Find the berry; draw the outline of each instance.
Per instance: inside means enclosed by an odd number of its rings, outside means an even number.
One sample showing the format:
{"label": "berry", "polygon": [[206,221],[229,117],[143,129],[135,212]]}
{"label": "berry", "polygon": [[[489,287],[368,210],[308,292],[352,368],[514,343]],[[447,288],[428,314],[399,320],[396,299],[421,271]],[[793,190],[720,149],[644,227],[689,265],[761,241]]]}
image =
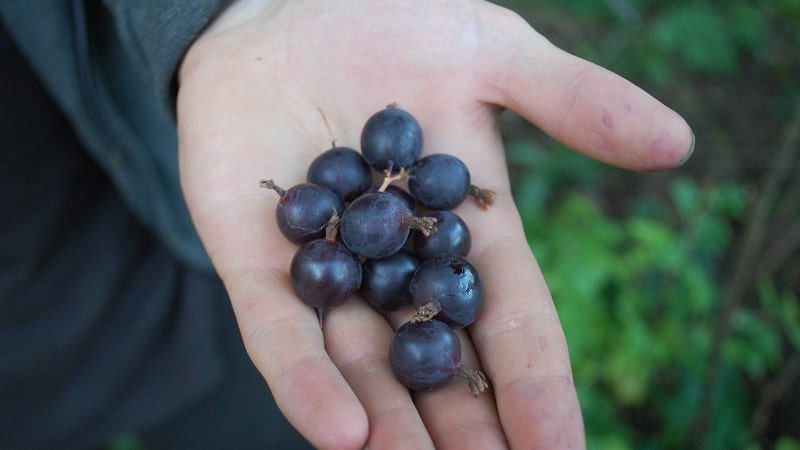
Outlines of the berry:
{"label": "berry", "polygon": [[409,175],[408,186],[410,194],[425,208],[436,210],[447,210],[452,209],[462,203],[469,193],[470,185],[470,173],[467,167],[460,159],[448,154],[433,154],[422,158],[409,169]]}
{"label": "berry", "polygon": [[410,321],[402,325],[397,331],[390,344],[389,353],[389,361],[393,372],[398,381],[409,389],[420,391],[429,391],[445,385],[456,376],[467,380],[473,395],[478,395],[490,386],[484,374],[478,370],[467,367],[461,362],[461,346],[460,341],[454,330],[438,320],[433,319],[420,322]]}
{"label": "berry", "polygon": [[335,226],[338,221],[338,216],[334,215],[330,220],[326,238],[314,240],[300,246],[292,259],[289,272],[292,286],[299,298],[306,303],[319,309],[327,308],[339,305],[348,300],[360,287],[362,276],[362,267],[360,261],[340,242],[335,239]]}
{"label": "berry", "polygon": [[440,254],[450,254],[463,256],[467,255],[471,247],[471,235],[469,229],[464,221],[456,214],[448,210],[432,211],[425,215],[436,219],[437,232],[428,236],[418,232],[414,232],[412,239],[414,251],[420,258],[428,258]]}
{"label": "berry", "polygon": [[[417,215],[418,212],[416,202],[407,191],[400,187],[399,186],[390,184],[384,190],[384,192],[394,195],[398,197],[404,202],[406,206],[413,215]],[[377,186],[373,186],[366,192],[377,192],[380,188]]]}
{"label": "berry", "polygon": [[307,172],[307,181],[330,189],[336,193],[344,203],[350,202],[369,189],[372,182],[372,174],[369,167],[359,152],[349,147],[334,147],[317,156],[310,165]]}
{"label": "berry", "polygon": [[434,221],[426,218],[418,218],[413,215],[403,201],[396,196],[385,192],[379,191],[365,194],[353,201],[346,209],[342,217],[340,231],[343,242],[354,253],[364,258],[373,259],[384,258],[397,252],[405,243],[409,235],[411,228],[417,228],[429,232],[436,229],[433,225]]}
{"label": "berry", "polygon": [[408,289],[411,279],[419,264],[419,259],[410,252],[400,249],[399,251],[387,257],[379,259],[370,259],[365,261],[363,267],[363,277],[360,291],[368,302],[375,308],[381,311],[391,311],[396,310],[405,305],[411,305],[411,297]]}
{"label": "berry", "polygon": [[420,264],[411,281],[409,288],[414,306],[419,309],[418,316],[434,317],[455,328],[463,328],[474,322],[483,306],[484,297],[482,284],[474,267],[466,258],[456,255],[444,255],[440,254],[425,260]]}
{"label": "berry", "polygon": [[276,209],[276,217],[278,226],[283,235],[290,241],[298,245],[325,237],[325,230],[333,211],[340,215],[344,209],[342,202],[338,196],[328,188],[310,183],[302,183],[285,190],[275,185],[272,180],[262,180],[260,185],[265,188],[275,190],[280,196]]}
{"label": "berry", "polygon": [[[417,120],[408,112],[391,105],[370,117],[361,131],[361,154],[352,148],[337,146],[325,115],[320,112],[331,137],[332,147],[315,158],[307,168],[306,181],[285,191],[271,180],[261,180],[261,186],[276,191],[280,197],[276,210],[277,226],[288,240],[299,245],[289,267],[290,283],[299,299],[317,310],[321,326],[324,311],[345,302],[359,291],[374,309],[391,312],[411,303],[417,310],[410,321],[398,328],[389,348],[389,361],[396,378],[411,390],[431,390],[446,384],[455,376],[467,379],[474,396],[489,388],[485,375],[462,364],[460,342],[456,331],[473,323],[484,305],[483,287],[476,270],[465,257],[471,249],[471,234],[464,221],[451,210],[461,204],[467,196],[474,196],[482,210],[493,204],[496,193],[472,185],[469,170],[461,160],[452,155],[435,154],[422,158],[423,132]],[[383,182],[372,188],[373,169],[383,173]],[[417,217],[417,208],[431,213],[426,217]],[[407,190],[392,184],[399,181],[407,182]]]}
{"label": "berry", "polygon": [[415,390],[431,390],[444,385],[452,379],[458,371],[461,355],[461,347],[459,338],[452,329],[442,322],[435,320],[430,320],[422,322],[407,322],[398,329],[390,345],[389,352],[389,359],[392,370],[397,379],[407,388]]}
{"label": "berry", "polygon": [[361,132],[361,150],[364,158],[370,166],[379,171],[390,170],[408,167],[415,163],[422,153],[423,139],[422,129],[416,119],[409,113],[404,110],[390,106],[370,116]]}

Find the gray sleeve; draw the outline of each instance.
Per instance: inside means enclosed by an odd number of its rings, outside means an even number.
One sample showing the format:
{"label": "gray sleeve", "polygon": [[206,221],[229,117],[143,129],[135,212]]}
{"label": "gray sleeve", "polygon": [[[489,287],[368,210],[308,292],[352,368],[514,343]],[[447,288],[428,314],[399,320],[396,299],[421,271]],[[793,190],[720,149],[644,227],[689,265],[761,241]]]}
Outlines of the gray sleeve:
{"label": "gray sleeve", "polygon": [[0,18],[12,37],[56,102],[67,116],[87,151],[105,171],[121,193],[126,203],[145,225],[155,232],[179,258],[194,266],[213,270],[194,228],[183,197],[178,174],[177,137],[174,106],[175,95],[174,74],[184,54],[195,38],[229,1],[225,0],[88,0],[54,1],[4,0],[0,3]]}
{"label": "gray sleeve", "polygon": [[122,46],[132,53],[132,59],[141,63],[150,79],[160,99],[167,102],[173,101],[175,92],[174,76],[181,59],[192,42],[213,18],[231,0],[105,0],[104,2],[114,19],[116,31],[119,35]]}

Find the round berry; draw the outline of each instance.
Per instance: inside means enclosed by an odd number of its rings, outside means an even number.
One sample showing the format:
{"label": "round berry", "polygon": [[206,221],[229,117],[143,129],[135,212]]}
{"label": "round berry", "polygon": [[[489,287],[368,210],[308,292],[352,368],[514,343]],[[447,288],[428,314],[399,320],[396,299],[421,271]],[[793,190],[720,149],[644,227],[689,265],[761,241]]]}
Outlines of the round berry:
{"label": "round berry", "polygon": [[360,291],[368,302],[375,308],[381,311],[391,311],[396,310],[403,306],[411,304],[411,297],[409,291],[409,286],[411,279],[419,264],[419,259],[410,252],[400,249],[399,251],[385,258],[366,260],[363,265],[363,277]]}
{"label": "round berry", "polygon": [[261,185],[266,188],[275,190],[280,196],[276,209],[277,224],[282,234],[290,241],[298,245],[325,237],[325,230],[333,212],[342,213],[344,209],[341,199],[332,191],[325,187],[310,183],[302,183],[285,190],[277,186],[270,180],[262,180]]}
{"label": "round berry", "polygon": [[462,203],[469,193],[471,180],[470,173],[466,165],[457,157],[447,154],[433,154],[422,158],[409,169],[408,189],[411,195],[419,204],[426,208],[436,210],[447,210],[452,209]]}
{"label": "round berry", "polygon": [[290,277],[292,285],[298,297],[306,303],[317,308],[327,308],[339,305],[348,300],[360,287],[362,275],[362,267],[360,262],[342,243],[335,240],[323,238],[306,243],[299,247],[291,262],[290,269]]}
{"label": "round berry", "polygon": [[429,218],[418,218],[413,215],[404,201],[398,196],[382,191],[365,194],[353,201],[346,209],[341,219],[340,230],[341,237],[346,246],[354,253],[363,258],[372,259],[383,258],[393,254],[403,247],[409,235],[412,228],[430,232],[435,231],[434,220]]}
{"label": "round berry", "polygon": [[455,255],[444,255],[440,254],[427,259],[422,262],[412,278],[409,288],[414,306],[420,309],[432,309],[436,318],[455,328],[463,328],[474,322],[483,306],[484,300],[483,287],[477,271],[473,265],[463,256]]}
{"label": "round berry", "polygon": [[390,169],[395,170],[410,166],[415,163],[422,153],[423,141],[422,129],[418,122],[411,114],[404,110],[391,106],[376,113],[369,118],[362,130],[361,139],[361,150],[364,158],[370,166],[379,171]]}
{"label": "round berry", "polygon": [[450,254],[463,256],[467,255],[471,247],[471,234],[465,222],[456,214],[451,211],[445,210],[428,212],[426,216],[437,219],[436,226],[438,231],[428,236],[418,232],[414,232],[412,239],[414,251],[419,257],[425,259],[440,254]]}
{"label": "round berry", "polygon": [[398,329],[390,345],[389,354],[390,365],[395,376],[403,385],[410,389],[423,391],[435,389],[447,383],[458,373],[461,356],[460,340],[453,330],[445,324],[434,319],[421,322],[407,322]]}
{"label": "round berry", "polygon": [[307,172],[307,181],[330,189],[338,195],[342,201],[346,203],[352,201],[370,188],[372,181],[372,174],[370,168],[359,152],[349,147],[334,147],[317,156],[310,165]]}

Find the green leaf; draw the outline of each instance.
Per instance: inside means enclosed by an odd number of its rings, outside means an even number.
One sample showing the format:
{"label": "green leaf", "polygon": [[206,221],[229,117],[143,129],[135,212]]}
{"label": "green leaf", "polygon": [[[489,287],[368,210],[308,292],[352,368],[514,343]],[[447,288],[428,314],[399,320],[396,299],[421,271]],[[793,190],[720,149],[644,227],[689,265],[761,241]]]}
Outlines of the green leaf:
{"label": "green leaf", "polygon": [[781,436],[777,441],[775,445],[775,450],[800,450],[800,440],[787,436]]}
{"label": "green leaf", "polygon": [[678,55],[689,68],[697,72],[706,73],[728,74],[733,72],[739,64],[735,46],[723,20],[716,10],[705,4],[685,4],[681,3],[674,6],[660,17],[653,25],[652,31],[656,44],[665,53]]}

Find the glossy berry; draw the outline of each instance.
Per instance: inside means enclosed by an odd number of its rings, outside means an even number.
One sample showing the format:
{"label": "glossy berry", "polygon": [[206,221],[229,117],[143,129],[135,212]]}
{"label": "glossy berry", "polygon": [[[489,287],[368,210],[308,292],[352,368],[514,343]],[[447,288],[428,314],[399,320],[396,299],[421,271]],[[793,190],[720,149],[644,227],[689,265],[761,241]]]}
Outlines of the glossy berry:
{"label": "glossy berry", "polygon": [[467,255],[471,247],[471,234],[465,222],[456,214],[451,211],[445,210],[429,212],[425,215],[436,219],[437,232],[428,236],[414,231],[412,239],[414,251],[419,257],[425,259],[440,254],[450,254],[463,256]]}
{"label": "glossy berry", "polygon": [[390,345],[389,354],[390,365],[395,376],[403,385],[410,389],[423,391],[435,389],[447,383],[458,373],[461,356],[461,348],[459,338],[451,328],[444,323],[434,319],[421,322],[407,322],[398,329]]}
{"label": "glossy berry", "polygon": [[409,235],[411,227],[417,227],[419,219],[413,216],[404,202],[397,196],[381,191],[365,194],[353,201],[345,210],[341,218],[340,233],[342,240],[351,251],[361,257],[369,259],[377,259],[386,257],[395,253],[404,245]]}
{"label": "glossy berry", "polygon": [[324,238],[326,227],[334,210],[341,215],[344,209],[341,199],[332,191],[328,188],[310,183],[302,183],[285,190],[277,186],[270,180],[263,180],[260,186],[277,191],[280,196],[276,209],[277,224],[282,234],[290,241],[298,245],[317,239]]}
{"label": "glossy berry", "polygon": [[[390,184],[385,188],[384,192],[391,194],[396,196],[404,202],[409,210],[412,214],[417,215],[418,211],[416,203],[412,196],[408,192],[402,188],[396,185]],[[377,192],[379,188],[378,186],[373,186],[366,192]]]}
{"label": "glossy berry", "polygon": [[483,307],[484,300],[483,287],[477,271],[471,263],[463,256],[453,255],[437,255],[423,261],[418,268],[411,281],[409,288],[414,306],[420,309],[428,309],[433,308],[435,318],[440,320],[455,328],[462,328],[472,324]]}
{"label": "glossy berry", "polygon": [[299,248],[291,261],[290,270],[290,277],[292,286],[300,299],[306,303],[317,308],[327,308],[339,305],[348,300],[360,287],[362,275],[362,269],[360,261],[341,243],[331,238],[323,238],[306,243]]}
{"label": "glossy berry", "polygon": [[462,203],[469,193],[471,184],[470,172],[464,163],[456,157],[448,154],[432,154],[422,158],[409,169],[408,189],[411,195],[420,205],[426,208],[436,210],[447,210],[452,209]]}
{"label": "glossy berry", "polygon": [[364,158],[370,166],[381,172],[388,169],[398,169],[410,166],[415,163],[422,153],[423,139],[422,129],[417,121],[411,114],[404,110],[391,106],[376,113],[369,118],[362,130],[361,139],[361,151]]}
{"label": "glossy berry", "polygon": [[310,165],[307,172],[307,181],[330,189],[338,195],[342,201],[346,203],[352,201],[370,188],[372,181],[372,174],[370,168],[359,152],[349,147],[334,147],[322,153],[315,158]]}
{"label": "glossy berry", "polygon": [[401,249],[399,251],[385,258],[366,260],[363,265],[363,277],[360,291],[366,300],[375,308],[381,311],[392,311],[406,305],[411,305],[411,297],[409,291],[409,286],[411,279],[419,264],[419,259],[411,252]]}

